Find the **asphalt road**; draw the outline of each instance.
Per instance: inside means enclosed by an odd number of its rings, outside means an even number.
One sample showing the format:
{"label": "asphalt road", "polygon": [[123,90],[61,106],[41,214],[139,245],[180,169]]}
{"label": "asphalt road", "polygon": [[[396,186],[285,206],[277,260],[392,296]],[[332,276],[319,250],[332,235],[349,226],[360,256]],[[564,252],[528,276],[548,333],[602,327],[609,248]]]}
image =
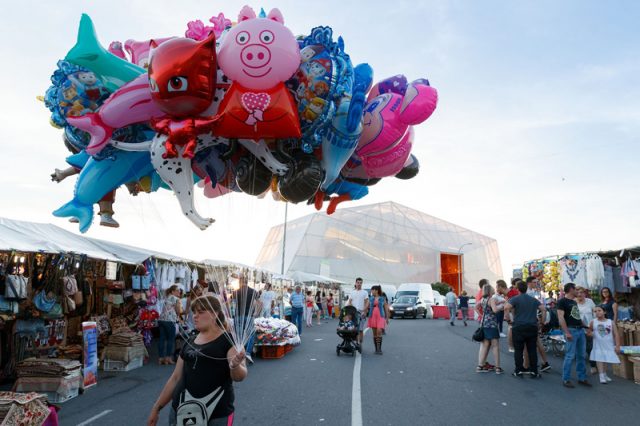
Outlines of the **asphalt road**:
{"label": "asphalt road", "polygon": [[[502,364],[506,374],[475,373],[478,346],[469,339],[475,327],[450,326],[445,320],[393,320],[383,343],[384,356],[374,355],[371,335],[367,334],[361,362],[361,408],[363,425],[456,425],[547,424],[551,425],[620,423],[633,424],[637,414],[637,404],[640,388],[631,381],[615,378],[611,384],[601,386],[592,376],[593,388],[566,389],[561,386],[561,359],[550,356],[553,369],[539,380],[513,378],[510,374],[513,369],[513,359],[506,349],[506,338],[502,344]],[[236,425],[352,425],[352,412],[353,388],[355,359],[349,356],[336,356],[335,347],[338,342],[334,321],[304,330],[301,345],[279,360],[256,360],[245,381],[236,385]],[[170,367],[150,363],[139,369],[123,373],[101,373],[98,385],[63,405],[60,415],[62,425],[143,425],[151,407],[170,372]],[[161,413],[162,424],[166,424],[167,413]]]}

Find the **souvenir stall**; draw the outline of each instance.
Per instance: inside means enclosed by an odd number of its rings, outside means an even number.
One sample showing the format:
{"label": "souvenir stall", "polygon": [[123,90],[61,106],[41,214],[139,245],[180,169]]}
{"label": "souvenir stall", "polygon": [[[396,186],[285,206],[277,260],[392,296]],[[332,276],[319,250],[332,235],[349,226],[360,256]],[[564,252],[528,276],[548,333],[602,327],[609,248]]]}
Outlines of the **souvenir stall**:
{"label": "souvenir stall", "polygon": [[[160,262],[188,264],[188,261],[157,252],[79,236],[52,225],[18,221],[0,218],[0,380],[14,382],[14,390],[25,392],[33,391],[46,394],[49,401],[63,402],[77,395],[83,386],[96,383],[98,357],[103,363],[105,370],[126,371],[141,366],[147,354],[145,346],[151,344],[151,330],[156,326],[158,290],[155,269]],[[88,350],[86,324],[92,324],[96,336],[91,342],[93,349]],[[189,270],[190,280],[194,277],[194,271],[204,274],[204,269],[194,264]],[[95,354],[94,371],[87,370],[89,354]],[[80,368],[84,364],[84,374],[80,374]],[[88,374],[93,380],[87,382]]]}
{"label": "souvenir stall", "polygon": [[588,289],[591,297],[597,305],[601,302],[600,290],[607,288],[613,293],[616,304],[617,329],[621,339],[621,347],[620,364],[614,366],[614,375],[640,383],[640,246],[618,250],[578,253],[574,253],[529,261],[525,263],[522,270],[524,280],[529,276],[535,276],[543,285],[543,291],[553,291],[560,295],[564,285],[570,282]]}
{"label": "souvenir stall", "polygon": [[255,346],[259,351],[261,357],[265,359],[278,359],[283,357],[293,349],[293,347],[300,344],[300,339],[297,328],[290,322],[284,319],[270,318],[263,318],[261,317],[254,320],[255,330]]}

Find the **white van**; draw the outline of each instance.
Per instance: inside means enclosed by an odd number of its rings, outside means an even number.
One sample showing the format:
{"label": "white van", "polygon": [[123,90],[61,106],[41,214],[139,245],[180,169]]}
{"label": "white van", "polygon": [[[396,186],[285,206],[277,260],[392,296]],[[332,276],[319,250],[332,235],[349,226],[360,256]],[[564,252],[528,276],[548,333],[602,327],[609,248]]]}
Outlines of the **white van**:
{"label": "white van", "polygon": [[402,283],[398,288],[394,298],[398,298],[402,296],[417,296],[420,302],[427,306],[428,316],[432,316],[432,311],[431,306],[435,305],[433,290],[431,284],[423,283]]}
{"label": "white van", "polygon": [[382,290],[387,296],[389,303],[392,303],[396,296],[397,289],[395,285],[389,284],[380,284],[370,283],[366,283],[362,285],[362,289],[367,291],[370,295],[371,289],[371,287],[375,285],[380,285],[382,289]]}

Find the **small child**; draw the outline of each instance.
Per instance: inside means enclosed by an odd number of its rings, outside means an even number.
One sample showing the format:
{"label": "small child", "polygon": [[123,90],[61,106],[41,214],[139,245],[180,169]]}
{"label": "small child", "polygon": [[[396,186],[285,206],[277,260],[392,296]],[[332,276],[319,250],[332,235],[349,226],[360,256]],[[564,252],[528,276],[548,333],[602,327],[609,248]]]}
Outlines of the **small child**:
{"label": "small child", "polygon": [[[589,329],[593,336],[593,348],[590,355],[590,360],[596,362],[601,384],[605,384],[613,380],[607,375],[606,364],[620,364],[617,354],[620,354],[620,339],[617,329],[611,320],[605,318],[605,312],[602,306],[597,306],[594,310],[596,318],[590,322]],[[615,348],[614,345],[614,337],[615,339]]]}
{"label": "small child", "polygon": [[273,308],[272,313],[272,318],[280,319],[279,307],[277,305]]}
{"label": "small child", "polygon": [[339,330],[354,330],[355,328],[355,324],[353,323],[351,315],[347,314],[343,316],[343,320],[339,327]]}

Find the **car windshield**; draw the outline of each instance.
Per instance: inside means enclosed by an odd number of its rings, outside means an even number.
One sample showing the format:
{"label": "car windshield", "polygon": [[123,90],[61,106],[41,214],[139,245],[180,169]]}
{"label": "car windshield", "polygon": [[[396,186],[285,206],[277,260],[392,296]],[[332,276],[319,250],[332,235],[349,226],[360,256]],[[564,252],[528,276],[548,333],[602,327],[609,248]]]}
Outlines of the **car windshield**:
{"label": "car windshield", "polygon": [[400,296],[396,301],[396,303],[408,304],[412,304],[415,303],[417,298],[412,296]]}

